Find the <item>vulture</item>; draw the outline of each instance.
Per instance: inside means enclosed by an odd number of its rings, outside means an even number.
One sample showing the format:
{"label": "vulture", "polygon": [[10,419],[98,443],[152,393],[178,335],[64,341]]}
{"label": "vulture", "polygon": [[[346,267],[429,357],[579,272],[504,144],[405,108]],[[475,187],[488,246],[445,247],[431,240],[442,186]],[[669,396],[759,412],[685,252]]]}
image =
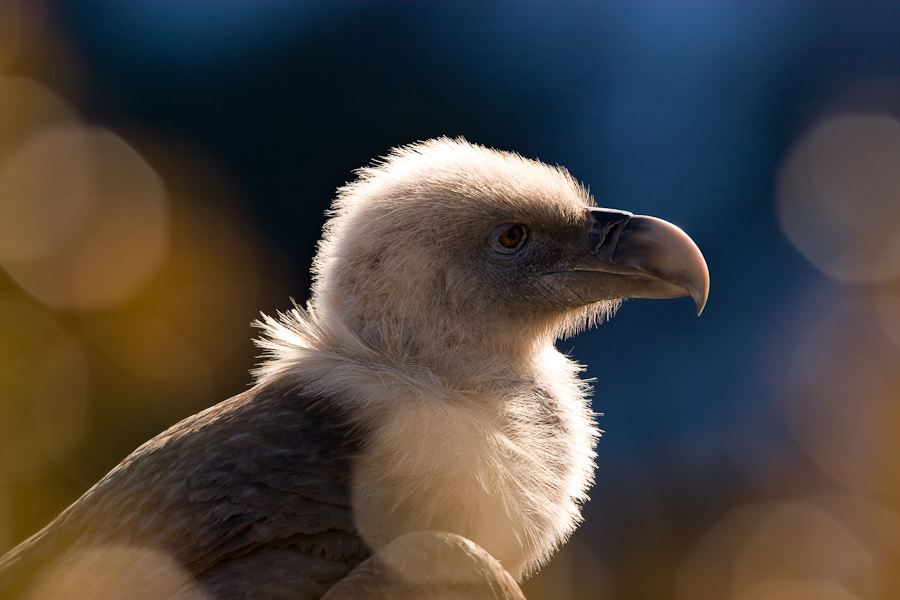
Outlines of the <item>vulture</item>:
{"label": "vulture", "polygon": [[[500,570],[485,597],[519,597],[515,583],[540,567],[575,529],[593,477],[596,427],[578,365],[555,349],[554,342],[610,317],[625,298],[693,298],[699,315],[707,300],[709,277],[702,253],[682,230],[664,220],[596,206],[589,192],[564,169],[456,139],[440,138],[395,149],[339,190],[314,259],[312,291],[307,305],[260,321],[262,357],[252,388],[182,421],[138,448],[47,526],[0,559],[0,598],[121,597],[139,598],[272,599],[458,597],[420,592],[431,577],[433,591],[462,580],[450,567]],[[378,590],[389,579],[399,586],[393,591]]]}

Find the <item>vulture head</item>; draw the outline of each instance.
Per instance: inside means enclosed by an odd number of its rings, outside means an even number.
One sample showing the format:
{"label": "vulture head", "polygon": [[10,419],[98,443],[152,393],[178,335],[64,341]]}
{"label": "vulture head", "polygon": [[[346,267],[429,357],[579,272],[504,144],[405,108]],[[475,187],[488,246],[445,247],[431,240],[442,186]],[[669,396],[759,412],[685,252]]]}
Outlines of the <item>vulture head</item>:
{"label": "vulture head", "polygon": [[497,355],[521,355],[610,315],[624,298],[669,298],[691,295],[700,313],[706,301],[709,281],[705,261],[694,242],[676,226],[656,218],[597,207],[587,190],[564,169],[458,140],[442,138],[397,149],[380,163],[360,170],[358,179],[340,190],[314,264],[313,309],[328,320],[343,322],[370,344],[414,356],[444,370],[461,364],[460,349],[479,364]]}

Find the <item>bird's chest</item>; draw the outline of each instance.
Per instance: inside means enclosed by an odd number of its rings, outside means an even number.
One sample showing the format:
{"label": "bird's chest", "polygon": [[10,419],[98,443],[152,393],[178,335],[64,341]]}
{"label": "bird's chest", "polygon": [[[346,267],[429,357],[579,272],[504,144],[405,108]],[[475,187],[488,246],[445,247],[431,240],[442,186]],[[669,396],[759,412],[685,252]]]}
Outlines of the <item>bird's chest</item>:
{"label": "bird's chest", "polygon": [[401,404],[373,430],[354,467],[353,486],[354,515],[362,537],[376,550],[402,534],[420,530],[442,530],[457,533],[473,540],[497,558],[516,577],[541,551],[535,547],[554,542],[540,539],[553,529],[554,515],[566,498],[559,479],[564,479],[569,442],[564,415],[557,415],[551,403],[530,401],[512,411],[497,406],[424,400]]}

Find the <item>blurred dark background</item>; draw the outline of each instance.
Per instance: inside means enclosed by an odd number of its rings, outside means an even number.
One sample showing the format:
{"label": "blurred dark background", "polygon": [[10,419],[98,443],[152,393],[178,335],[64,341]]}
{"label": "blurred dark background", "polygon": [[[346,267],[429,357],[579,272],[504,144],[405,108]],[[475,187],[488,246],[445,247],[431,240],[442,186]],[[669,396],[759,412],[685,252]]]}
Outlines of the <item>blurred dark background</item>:
{"label": "blurred dark background", "polygon": [[354,177],[352,171],[395,146],[446,134],[564,166],[588,186],[600,205],[666,218],[685,229],[704,251],[711,272],[710,303],[698,319],[690,300],[626,302],[612,321],[558,345],[588,366],[601,428],[597,476],[582,526],[567,546],[524,588],[529,599],[900,599],[900,208],[900,2],[447,2],[230,0],[80,1],[3,0],[0,4],[0,514],[0,552],[38,530],[138,445],[181,418],[246,389],[255,357],[253,319],[307,300],[311,259],[335,188]]}

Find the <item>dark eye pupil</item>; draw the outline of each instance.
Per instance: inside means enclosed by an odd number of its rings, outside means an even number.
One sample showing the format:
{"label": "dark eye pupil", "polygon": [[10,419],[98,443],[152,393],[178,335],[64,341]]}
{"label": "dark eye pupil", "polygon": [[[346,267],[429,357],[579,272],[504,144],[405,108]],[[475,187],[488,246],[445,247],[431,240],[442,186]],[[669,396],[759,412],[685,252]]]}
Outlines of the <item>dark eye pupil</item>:
{"label": "dark eye pupil", "polygon": [[501,234],[499,240],[500,244],[507,248],[515,248],[521,242],[523,233],[521,226],[516,225],[509,228]]}

